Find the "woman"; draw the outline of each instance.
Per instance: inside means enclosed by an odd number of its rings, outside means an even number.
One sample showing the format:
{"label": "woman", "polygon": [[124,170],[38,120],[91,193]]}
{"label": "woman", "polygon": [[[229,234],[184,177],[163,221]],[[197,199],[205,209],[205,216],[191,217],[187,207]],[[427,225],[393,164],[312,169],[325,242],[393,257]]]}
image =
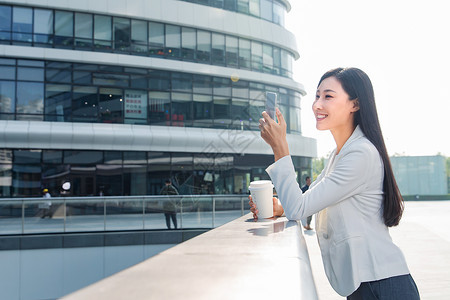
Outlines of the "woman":
{"label": "woman", "polygon": [[[336,143],[336,149],[332,152],[328,164],[316,180],[303,195],[298,185],[286,138],[286,123],[280,111],[276,111],[278,123],[271,119],[265,111],[259,125],[263,139],[272,147],[275,159],[275,163],[268,167],[267,171],[273,182],[281,203],[274,200],[274,216],[280,216],[284,213],[289,220],[298,220],[316,213],[316,230],[326,274],[335,291],[350,300],[357,299],[420,299],[416,285],[410,274],[404,257],[400,249],[394,245],[387,228],[398,225],[403,211],[403,201],[395,180],[379,124],[371,81],[363,71],[355,68],[338,68],[325,73],[320,80],[312,108],[316,119],[316,129],[321,130],[330,130]],[[250,199],[251,210],[256,218],[258,211]]]}

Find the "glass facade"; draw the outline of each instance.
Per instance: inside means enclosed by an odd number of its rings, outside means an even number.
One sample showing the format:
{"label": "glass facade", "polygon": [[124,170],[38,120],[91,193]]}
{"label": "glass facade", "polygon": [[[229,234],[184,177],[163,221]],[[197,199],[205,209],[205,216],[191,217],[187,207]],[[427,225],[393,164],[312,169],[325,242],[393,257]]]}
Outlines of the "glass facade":
{"label": "glass facade", "polygon": [[[123,54],[156,57],[245,69],[292,78],[292,66],[293,54],[276,46],[220,33],[181,26],[120,17],[47,9],[0,5],[0,43],[36,47],[51,47],[56,48],[119,53]],[[256,11],[256,7],[267,7],[256,1],[242,1],[237,1],[238,7],[252,7],[252,11]],[[283,9],[277,1],[261,0],[263,4],[268,1],[274,9],[278,6]]]}
{"label": "glass facade", "polygon": [[[241,80],[234,82],[229,78],[216,77],[177,72],[168,72],[149,69],[74,63],[2,58],[0,62],[0,120],[30,120],[41,121],[140,124],[186,127],[199,127],[250,130],[258,130],[260,114],[264,110],[265,92],[270,91],[278,93],[280,110],[283,112],[288,125],[288,133],[300,134],[300,106],[301,94],[295,91],[255,82]],[[215,46],[222,45],[223,37],[219,36]]]}
{"label": "glass facade", "polygon": [[286,25],[285,24],[285,15],[286,7],[281,2],[274,0],[182,0],[182,1],[200,4],[214,7],[236,12],[248,15],[266,20],[282,26]]}
{"label": "glass facade", "polygon": [[[40,197],[43,188],[48,188],[53,197],[64,196],[96,196],[159,195],[166,179],[170,178],[180,194],[245,194],[251,180],[270,179],[264,169],[273,162],[273,155],[249,155],[214,153],[191,153],[103,151],[27,149],[0,149],[0,197]],[[293,161],[298,174],[310,174],[311,168],[311,158],[293,156]],[[71,189],[67,193],[61,189],[64,182],[71,182]]]}

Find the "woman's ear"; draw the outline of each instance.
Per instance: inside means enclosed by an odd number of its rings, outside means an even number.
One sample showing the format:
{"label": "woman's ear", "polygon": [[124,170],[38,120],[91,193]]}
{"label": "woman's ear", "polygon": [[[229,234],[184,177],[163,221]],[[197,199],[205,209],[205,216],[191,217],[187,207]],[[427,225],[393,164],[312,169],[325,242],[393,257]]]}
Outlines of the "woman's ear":
{"label": "woman's ear", "polygon": [[359,110],[360,108],[358,99],[354,99],[356,100],[353,100],[353,110],[354,108],[353,112],[355,112]]}

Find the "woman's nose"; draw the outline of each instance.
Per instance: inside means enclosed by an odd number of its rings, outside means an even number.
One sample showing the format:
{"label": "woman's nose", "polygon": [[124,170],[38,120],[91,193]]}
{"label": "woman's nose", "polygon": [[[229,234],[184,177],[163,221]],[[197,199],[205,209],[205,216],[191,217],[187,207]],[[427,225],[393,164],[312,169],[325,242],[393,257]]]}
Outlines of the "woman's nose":
{"label": "woman's nose", "polygon": [[322,107],[322,103],[321,98],[316,98],[314,102],[313,103],[312,108],[313,110],[317,109],[321,109]]}

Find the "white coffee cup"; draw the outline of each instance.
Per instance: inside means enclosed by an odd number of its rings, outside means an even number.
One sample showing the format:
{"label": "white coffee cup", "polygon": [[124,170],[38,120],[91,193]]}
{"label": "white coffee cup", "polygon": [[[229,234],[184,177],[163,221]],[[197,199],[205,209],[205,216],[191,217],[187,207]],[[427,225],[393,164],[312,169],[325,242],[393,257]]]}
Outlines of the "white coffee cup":
{"label": "white coffee cup", "polygon": [[273,183],[269,180],[260,180],[258,181],[252,181],[250,184],[249,189],[251,193],[252,200],[255,204],[258,211],[258,218],[269,218],[273,216]]}

